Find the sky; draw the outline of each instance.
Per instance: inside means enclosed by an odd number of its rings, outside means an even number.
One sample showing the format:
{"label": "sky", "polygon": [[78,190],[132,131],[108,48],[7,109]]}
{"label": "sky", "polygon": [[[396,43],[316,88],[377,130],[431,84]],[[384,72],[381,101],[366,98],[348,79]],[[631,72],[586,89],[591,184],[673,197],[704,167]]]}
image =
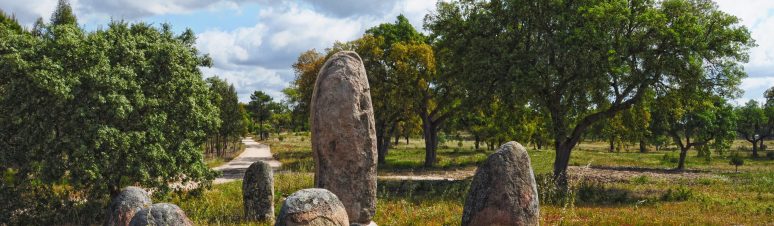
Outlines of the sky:
{"label": "sky", "polygon": [[[336,41],[349,41],[360,37],[366,29],[382,23],[393,22],[399,14],[405,15],[414,26],[421,30],[424,16],[435,8],[435,0],[153,0],[69,0],[81,25],[88,30],[100,29],[112,20],[123,20],[133,22],[143,21],[154,24],[169,23],[177,33],[189,27],[197,34],[197,47],[200,52],[209,54],[214,62],[214,67],[201,69],[205,77],[216,76],[223,78],[234,85],[242,102],[248,102],[250,94],[256,90],[262,90],[276,99],[284,99],[281,90],[288,86],[294,77],[291,66],[302,52],[313,48],[321,51],[330,46]],[[735,103],[742,104],[751,99],[763,101],[763,92],[774,84],[774,0],[716,0],[721,10],[738,17],[742,20],[741,24],[749,28],[758,46],[750,49],[750,61],[744,65],[748,76],[739,87],[745,92]],[[0,8],[7,13],[14,14],[23,25],[30,27],[39,16],[48,21],[58,0],[0,0]]]}

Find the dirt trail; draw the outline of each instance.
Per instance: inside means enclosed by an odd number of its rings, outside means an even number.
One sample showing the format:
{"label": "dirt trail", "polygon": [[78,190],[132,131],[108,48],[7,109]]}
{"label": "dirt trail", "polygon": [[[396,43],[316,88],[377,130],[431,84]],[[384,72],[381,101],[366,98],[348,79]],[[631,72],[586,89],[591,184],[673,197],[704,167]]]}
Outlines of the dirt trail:
{"label": "dirt trail", "polygon": [[250,137],[246,137],[242,139],[242,143],[246,146],[244,152],[226,164],[213,168],[215,170],[222,172],[222,175],[214,180],[212,184],[219,184],[242,179],[247,168],[253,163],[257,161],[262,161],[266,162],[276,171],[281,165],[281,163],[273,158],[268,145],[258,143]]}

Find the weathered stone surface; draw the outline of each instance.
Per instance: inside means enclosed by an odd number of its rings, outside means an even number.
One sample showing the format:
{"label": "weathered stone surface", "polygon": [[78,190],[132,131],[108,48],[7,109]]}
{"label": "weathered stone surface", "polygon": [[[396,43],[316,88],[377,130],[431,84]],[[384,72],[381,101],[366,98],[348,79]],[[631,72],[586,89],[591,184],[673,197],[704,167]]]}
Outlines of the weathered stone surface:
{"label": "weathered stone surface", "polygon": [[472,182],[464,207],[462,219],[462,226],[473,225],[539,225],[539,206],[537,189],[534,174],[531,166],[530,159],[525,149],[521,144],[511,141],[501,146],[499,150],[491,155],[487,159],[477,170]]}
{"label": "weathered stone surface", "polygon": [[300,190],[290,195],[283,203],[275,226],[294,226],[299,225],[322,226],[349,226],[347,213],[343,205],[336,195],[326,189],[312,188]]}
{"label": "weathered stone surface", "polygon": [[355,52],[343,51],[335,54],[325,63],[317,77],[311,104],[312,147],[316,164],[315,185],[319,188],[325,188],[337,195],[346,208],[350,220],[356,224],[366,224],[370,223],[375,213],[376,203],[376,142],[374,116],[367,77],[361,58]]}
{"label": "weathered stone surface", "polygon": [[267,163],[260,161],[255,161],[245,172],[242,189],[243,193],[244,211],[245,217],[251,220],[268,221],[273,220],[274,215],[273,196],[274,192],[273,185],[273,172],[271,166]]}
{"label": "weathered stone surface", "polygon": [[134,226],[160,225],[175,226],[189,226],[193,225],[184,212],[177,205],[166,203],[157,203],[143,209],[136,213],[129,225]]}
{"label": "weathered stone surface", "polygon": [[108,208],[106,226],[128,226],[132,218],[138,211],[151,205],[152,202],[148,192],[138,187],[129,186],[125,188],[115,197],[111,201]]}

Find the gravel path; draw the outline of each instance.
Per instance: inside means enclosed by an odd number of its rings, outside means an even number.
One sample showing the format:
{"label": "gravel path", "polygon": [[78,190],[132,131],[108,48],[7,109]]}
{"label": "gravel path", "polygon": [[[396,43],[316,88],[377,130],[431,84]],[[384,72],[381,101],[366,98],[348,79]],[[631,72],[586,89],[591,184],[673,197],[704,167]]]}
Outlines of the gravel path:
{"label": "gravel path", "polygon": [[281,165],[281,163],[273,158],[268,145],[258,143],[250,137],[244,137],[242,142],[246,147],[243,153],[242,153],[231,161],[223,165],[213,168],[214,170],[221,171],[222,175],[214,180],[212,184],[219,184],[242,179],[245,172],[251,164],[257,161],[263,161],[268,163],[276,171]]}

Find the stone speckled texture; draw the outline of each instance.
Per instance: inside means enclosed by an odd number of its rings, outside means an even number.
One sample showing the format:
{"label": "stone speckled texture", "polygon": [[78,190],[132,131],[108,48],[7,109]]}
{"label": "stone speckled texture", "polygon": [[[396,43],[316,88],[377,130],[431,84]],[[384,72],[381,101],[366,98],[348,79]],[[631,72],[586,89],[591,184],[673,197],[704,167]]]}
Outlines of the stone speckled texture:
{"label": "stone speckled texture", "polygon": [[462,226],[499,225],[539,225],[539,205],[537,189],[533,170],[531,166],[530,159],[525,149],[521,144],[511,141],[501,146],[498,151],[491,155],[487,159],[476,171],[464,207],[462,219]]}
{"label": "stone speckled texture", "polygon": [[107,219],[105,223],[106,226],[128,226],[132,218],[138,211],[151,205],[152,202],[148,192],[138,187],[129,186],[125,188],[115,197],[111,201],[108,208]]}
{"label": "stone speckled texture", "polygon": [[316,187],[326,189],[336,194],[344,205],[353,224],[369,224],[375,214],[376,204],[376,141],[374,117],[367,76],[361,59],[355,52],[343,51],[335,54],[325,63],[317,77],[311,104],[311,116],[312,148],[316,165],[315,182]]}
{"label": "stone speckled texture", "polygon": [[132,226],[163,225],[170,226],[189,226],[193,225],[192,223],[181,209],[177,205],[166,203],[158,203],[143,209],[136,213],[129,225]]}
{"label": "stone speckled texture", "polygon": [[273,196],[274,192],[273,185],[273,172],[271,166],[267,163],[260,161],[252,163],[245,173],[242,187],[245,217],[250,220],[269,221],[273,220],[274,215]]}
{"label": "stone speckled texture", "polygon": [[321,226],[349,226],[348,217],[345,208],[336,195],[325,189],[313,188],[300,190],[290,195],[283,203],[275,226],[294,226],[298,225]]}

